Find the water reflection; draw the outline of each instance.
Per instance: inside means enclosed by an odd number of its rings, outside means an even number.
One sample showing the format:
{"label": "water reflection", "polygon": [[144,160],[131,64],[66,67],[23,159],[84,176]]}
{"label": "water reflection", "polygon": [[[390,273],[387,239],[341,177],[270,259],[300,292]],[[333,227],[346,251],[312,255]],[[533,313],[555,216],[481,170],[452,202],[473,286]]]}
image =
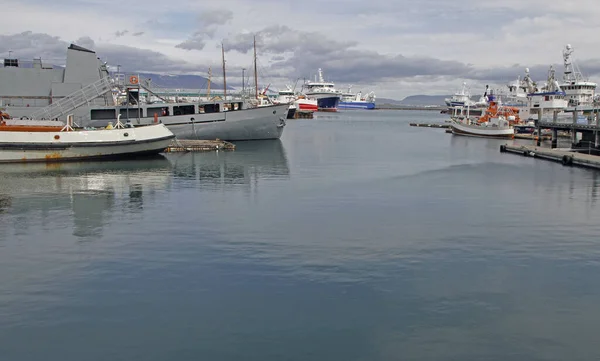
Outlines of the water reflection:
{"label": "water reflection", "polygon": [[64,219],[58,220],[53,218],[56,211],[70,210],[69,222],[73,222],[73,235],[80,237],[101,237],[102,228],[110,222],[113,213],[117,210],[130,216],[141,212],[144,203],[160,189],[169,188],[171,163],[163,157],[158,157],[111,162],[66,163],[58,164],[26,164],[4,165],[0,168],[0,181],[3,186],[0,192],[0,220],[10,218],[15,234],[27,234],[29,228],[40,223],[45,227],[50,227],[54,224],[64,225]]}
{"label": "water reflection", "polygon": [[288,178],[290,174],[287,158],[281,140],[271,141],[243,142],[236,144],[236,150],[229,152],[183,153],[170,153],[165,156],[172,164],[174,177],[178,179],[197,181],[202,186],[211,186],[218,185],[223,186],[238,185],[255,186],[260,179],[275,179]]}

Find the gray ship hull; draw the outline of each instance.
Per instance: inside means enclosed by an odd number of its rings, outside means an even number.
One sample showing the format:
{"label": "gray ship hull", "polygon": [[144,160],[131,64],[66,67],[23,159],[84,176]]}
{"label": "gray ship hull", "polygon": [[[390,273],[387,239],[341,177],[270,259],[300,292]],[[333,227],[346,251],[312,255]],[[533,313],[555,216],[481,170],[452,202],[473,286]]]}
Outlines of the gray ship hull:
{"label": "gray ship hull", "polygon": [[[279,139],[282,135],[289,106],[288,104],[261,107],[207,114],[196,114],[158,117],[158,122],[165,124],[169,130],[175,134],[178,139],[219,139],[229,141],[256,140]],[[148,125],[154,123],[154,118],[130,119],[134,125]],[[98,127],[104,127],[111,121],[114,125],[116,120],[96,120],[89,122],[89,126]],[[127,119],[121,118],[121,122],[125,123]]]}

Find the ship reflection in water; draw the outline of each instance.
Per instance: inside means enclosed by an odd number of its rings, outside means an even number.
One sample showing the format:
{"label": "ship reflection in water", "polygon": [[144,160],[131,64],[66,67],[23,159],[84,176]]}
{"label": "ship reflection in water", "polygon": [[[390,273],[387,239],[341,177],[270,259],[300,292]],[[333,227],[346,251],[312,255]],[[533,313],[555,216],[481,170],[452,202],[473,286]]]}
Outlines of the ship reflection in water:
{"label": "ship reflection in water", "polygon": [[[0,181],[3,186],[0,192],[0,239],[11,234],[27,233],[29,227],[41,227],[47,229],[72,226],[72,234],[77,237],[96,238],[103,236],[103,230],[117,217],[133,223],[142,219],[144,208],[159,207],[166,197],[158,198],[161,192],[167,192],[180,187],[172,185],[175,180],[193,180],[197,188],[220,186],[242,186],[248,190],[255,189],[260,178],[289,178],[289,168],[283,147],[280,140],[238,143],[236,151],[197,153],[172,153],[167,155],[141,159],[110,162],[71,163],[51,164],[25,164],[3,165],[0,169]],[[65,214],[64,210],[71,210],[71,216],[57,219],[56,214]]]}
{"label": "ship reflection in water", "polygon": [[249,189],[255,186],[260,179],[266,179],[289,178],[290,172],[284,148],[280,140],[266,140],[261,141],[237,142],[235,151],[196,153],[170,153],[165,156],[174,167],[173,172],[174,178],[192,180],[199,183],[201,187],[208,187],[234,185],[244,185]]}

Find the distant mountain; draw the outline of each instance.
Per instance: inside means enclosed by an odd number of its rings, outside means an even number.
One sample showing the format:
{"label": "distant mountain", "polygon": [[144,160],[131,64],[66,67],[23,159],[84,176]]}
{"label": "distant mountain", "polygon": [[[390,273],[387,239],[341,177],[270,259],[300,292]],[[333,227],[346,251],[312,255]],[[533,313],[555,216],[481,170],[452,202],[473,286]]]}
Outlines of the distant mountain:
{"label": "distant mountain", "polygon": [[411,106],[417,106],[436,105],[441,106],[445,105],[445,99],[451,97],[451,95],[413,95],[407,97],[400,101],[400,105]]}
{"label": "distant mountain", "polygon": [[381,98],[377,97],[376,100],[377,104],[385,104],[390,105],[401,106],[402,104],[402,102],[398,100],[386,98]]}

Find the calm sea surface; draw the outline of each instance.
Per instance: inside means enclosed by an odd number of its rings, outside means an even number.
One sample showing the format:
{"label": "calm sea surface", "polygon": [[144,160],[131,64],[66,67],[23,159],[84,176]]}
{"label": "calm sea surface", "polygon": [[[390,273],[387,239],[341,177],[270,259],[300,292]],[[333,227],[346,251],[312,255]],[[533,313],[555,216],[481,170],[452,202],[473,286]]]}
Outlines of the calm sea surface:
{"label": "calm sea surface", "polygon": [[453,136],[439,129],[409,127],[409,121],[441,122],[445,117],[434,111],[346,111],[309,120],[289,120],[281,141],[242,142],[234,152],[177,154],[137,161],[54,165],[0,165],[0,357],[1,361],[210,360],[598,360],[600,356],[600,258],[599,173],[550,162],[498,152],[503,141]]}

